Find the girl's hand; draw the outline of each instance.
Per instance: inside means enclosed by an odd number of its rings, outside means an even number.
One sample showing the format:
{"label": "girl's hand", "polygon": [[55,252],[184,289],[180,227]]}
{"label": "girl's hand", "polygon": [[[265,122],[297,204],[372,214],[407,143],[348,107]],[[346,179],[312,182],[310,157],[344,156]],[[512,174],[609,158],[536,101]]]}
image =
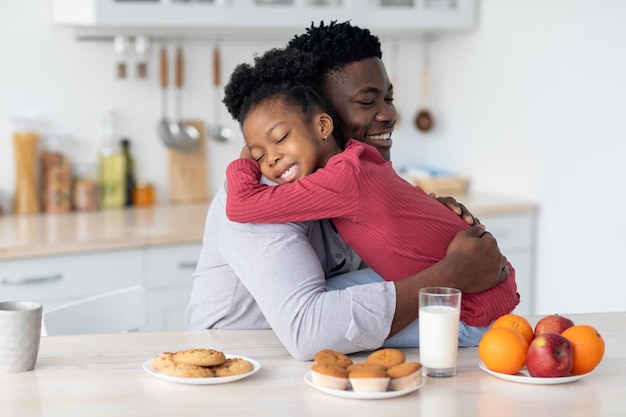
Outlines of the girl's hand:
{"label": "girl's hand", "polygon": [[458,202],[452,197],[436,197],[435,193],[430,193],[430,196],[434,197],[441,203],[445,205],[452,211],[463,219],[468,225],[472,226],[476,225],[481,224],[478,218],[475,218],[464,205]]}
{"label": "girl's hand", "polygon": [[247,145],[244,145],[240,153],[240,158],[249,159],[253,159],[249,149]]}

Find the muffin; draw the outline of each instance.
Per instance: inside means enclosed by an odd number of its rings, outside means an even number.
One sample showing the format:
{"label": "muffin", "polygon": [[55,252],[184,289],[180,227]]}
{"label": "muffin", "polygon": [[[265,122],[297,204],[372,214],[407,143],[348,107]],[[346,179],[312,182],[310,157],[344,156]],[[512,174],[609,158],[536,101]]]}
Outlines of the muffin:
{"label": "muffin", "polygon": [[406,362],[391,367],[387,369],[387,373],[391,379],[390,382],[390,389],[394,391],[398,391],[415,387],[419,385],[422,381],[422,365],[418,362]]}
{"label": "muffin", "polygon": [[358,369],[349,373],[349,381],[354,392],[383,392],[387,390],[390,380],[390,378],[386,371],[379,369],[369,369],[361,368],[363,369]]}
{"label": "muffin", "polygon": [[383,366],[379,364],[378,364],[356,363],[351,365],[347,367],[347,369],[349,373],[359,371],[381,371],[385,372],[386,368]]}
{"label": "muffin", "polygon": [[331,366],[337,366],[342,368],[346,368],[353,363],[351,359],[346,355],[329,349],[325,349],[320,351],[315,355],[314,360],[316,364],[319,364]]}
{"label": "muffin", "polygon": [[344,368],[336,366],[321,364],[313,364],[311,369],[312,371],[312,382],[316,385],[329,388],[341,390],[346,390],[349,382],[348,375],[348,371]]}
{"label": "muffin", "polygon": [[366,360],[366,363],[371,364],[378,364],[388,368],[405,362],[406,358],[404,353],[396,349],[390,348],[384,348],[386,349],[381,349],[374,352],[369,355]]}

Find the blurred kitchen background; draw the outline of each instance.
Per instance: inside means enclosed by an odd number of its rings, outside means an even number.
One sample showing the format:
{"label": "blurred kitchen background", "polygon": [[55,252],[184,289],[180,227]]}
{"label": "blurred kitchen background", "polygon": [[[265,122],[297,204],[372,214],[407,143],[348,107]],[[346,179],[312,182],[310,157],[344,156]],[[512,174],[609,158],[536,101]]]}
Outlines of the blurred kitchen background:
{"label": "blurred kitchen background", "polygon": [[[468,179],[471,192],[503,195],[532,201],[538,206],[535,264],[535,313],[624,310],[625,277],[619,262],[625,250],[626,200],[620,184],[626,177],[626,98],[626,2],[618,0],[476,0],[472,27],[423,33],[416,31],[371,30],[381,38],[387,70],[394,81],[400,119],[393,137],[392,161],[398,169],[405,166],[439,169]],[[182,118],[213,125],[217,120],[231,128],[236,136],[225,142],[206,139],[207,179],[211,195],[221,186],[226,165],[238,155],[243,142],[236,124],[231,120],[213,86],[214,47],[220,49],[222,82],[226,82],[234,66],[269,48],[284,46],[293,34],[303,32],[305,25],[271,34],[255,35],[235,30],[205,34],[194,31],[167,31],[153,36],[143,57],[137,54],[131,41],[116,52],[112,36],[77,38],[73,28],[53,23],[50,0],[0,1],[0,203],[8,216],[15,191],[16,169],[11,138],[15,116],[37,121],[41,137],[57,136],[73,161],[95,161],[102,136],[101,117],[107,108],[115,112],[115,136],[129,138],[137,177],[153,185],[157,204],[169,202],[168,150],[156,131],[162,115],[162,92],[159,83],[159,50],[164,45],[169,53],[170,82],[167,115],[174,116],[173,66],[176,47],[183,46],[185,62],[184,81],[180,97]],[[423,102],[421,73],[426,61],[429,69],[429,108],[436,123],[428,133],[416,129],[413,120]],[[136,70],[141,64],[145,70],[143,78]],[[119,65],[125,66],[125,77],[121,77]]]}

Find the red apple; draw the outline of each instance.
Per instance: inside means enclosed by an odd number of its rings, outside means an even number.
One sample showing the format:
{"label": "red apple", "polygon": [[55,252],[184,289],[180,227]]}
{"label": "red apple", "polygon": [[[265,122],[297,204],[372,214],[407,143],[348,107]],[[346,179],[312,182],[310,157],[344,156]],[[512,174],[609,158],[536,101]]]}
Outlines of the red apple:
{"label": "red apple", "polygon": [[536,377],[563,377],[569,374],[573,365],[573,349],[570,341],[559,333],[552,332],[548,332],[536,337],[535,337],[529,346],[526,359],[526,366],[531,376]]}
{"label": "red apple", "polygon": [[540,319],[537,323],[534,330],[534,338],[544,333],[548,332],[552,332],[561,333],[568,328],[573,326],[574,322],[568,318],[561,316],[557,314],[546,316]]}

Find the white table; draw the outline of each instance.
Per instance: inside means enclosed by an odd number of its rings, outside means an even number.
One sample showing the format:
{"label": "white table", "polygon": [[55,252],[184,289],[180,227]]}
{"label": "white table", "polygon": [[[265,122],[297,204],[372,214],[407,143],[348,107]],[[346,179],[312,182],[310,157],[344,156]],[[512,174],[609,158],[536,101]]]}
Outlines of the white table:
{"label": "white table", "polygon": [[[420,390],[402,397],[380,400],[362,400],[339,398],[320,392],[305,384],[303,377],[312,363],[294,361],[279,342],[272,331],[231,331],[217,330],[43,337],[36,371],[16,374],[0,374],[0,416],[177,416],[298,416],[386,417],[391,416],[533,416],[626,416],[626,312],[605,314],[569,315],[577,323],[588,323],[599,329],[606,341],[606,353],[603,361],[593,374],[573,383],[558,385],[530,385],[504,381],[487,374],[478,368],[477,348],[460,349],[457,377],[445,379],[428,379]],[[191,347],[208,347],[256,359],[261,363],[262,369],[247,379],[222,385],[182,385],[161,380],[144,372],[141,365],[157,353],[185,349]],[[408,359],[419,360],[419,350],[405,349]],[[353,361],[362,361],[366,354],[354,354]]]}

